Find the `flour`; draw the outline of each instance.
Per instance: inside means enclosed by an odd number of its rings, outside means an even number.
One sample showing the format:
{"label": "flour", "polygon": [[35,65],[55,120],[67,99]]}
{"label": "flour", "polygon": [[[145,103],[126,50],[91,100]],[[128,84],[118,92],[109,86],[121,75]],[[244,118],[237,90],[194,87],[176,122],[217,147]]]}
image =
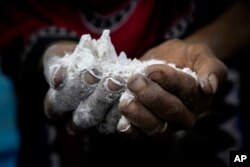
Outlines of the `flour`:
{"label": "flour", "polygon": [[[102,75],[100,79],[105,77],[116,78],[122,78],[127,83],[128,78],[135,74],[144,74],[145,68],[151,65],[156,64],[166,64],[174,68],[179,71],[186,73],[197,79],[197,74],[187,67],[182,69],[178,68],[174,65],[161,60],[155,60],[155,59],[147,61],[142,61],[135,59],[129,59],[123,51],[118,55],[116,52],[109,35],[109,30],[104,30],[102,36],[97,40],[91,38],[90,35],[86,34],[82,36],[80,41],[73,53],[68,53],[61,59],[62,63],[67,65],[72,70],[68,71],[68,78],[74,78],[79,72],[86,70],[90,70],[95,69],[101,71]],[[129,90],[126,90],[121,96],[120,100],[129,100],[133,99],[133,96]]]}
{"label": "flour", "polygon": [[[100,131],[107,133],[114,132],[117,127],[126,132],[129,129],[130,125],[129,121],[117,111],[118,102],[124,100],[128,103],[136,97],[132,93],[127,87],[126,83],[131,76],[135,74],[143,74],[146,78],[145,70],[148,66],[156,64],[163,64],[173,68],[179,72],[185,73],[193,77],[197,81],[197,75],[189,68],[179,68],[174,64],[169,63],[165,61],[153,59],[146,61],[141,61],[137,59],[130,59],[123,51],[118,55],[116,52],[109,35],[109,30],[104,30],[100,38],[96,40],[91,38],[91,36],[87,34],[83,35],[75,49],[72,53],[67,53],[61,58],[56,57],[48,61],[44,60],[44,62],[48,68],[45,68],[46,79],[51,85],[51,87],[47,93],[49,105],[56,112],[60,114],[70,111],[74,111],[73,116],[73,120],[76,125],[85,128],[92,127],[98,125]],[[62,69],[66,71],[62,72],[63,82],[61,87],[53,87],[53,79],[51,84],[50,80],[54,77],[55,72],[57,75],[57,70],[62,70]],[[90,84],[85,79],[87,72],[97,78],[97,81]],[[109,90],[109,81],[111,81],[119,87],[122,89],[116,91]]]}
{"label": "flour", "polygon": [[189,68],[187,67],[180,69],[182,68],[177,68],[175,64],[171,63],[168,63],[168,65],[172,67],[178,71],[180,71],[190,75],[196,80],[197,80],[197,74]]}

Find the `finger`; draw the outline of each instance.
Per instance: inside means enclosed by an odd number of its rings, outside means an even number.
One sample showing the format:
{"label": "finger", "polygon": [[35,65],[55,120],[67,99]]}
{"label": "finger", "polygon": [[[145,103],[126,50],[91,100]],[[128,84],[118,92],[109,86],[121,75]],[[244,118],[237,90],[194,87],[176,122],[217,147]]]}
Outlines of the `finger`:
{"label": "finger", "polygon": [[89,85],[91,85],[95,84],[99,82],[102,74],[97,69],[94,69],[90,70],[86,70],[84,75],[84,79],[83,77],[85,83]]}
{"label": "finger", "polygon": [[[53,56],[57,56],[61,57],[65,55],[65,53],[73,52],[77,45],[77,43],[73,41],[69,41],[63,40],[65,41],[61,41],[54,43],[47,48],[44,54],[45,58],[49,58],[49,57]],[[49,59],[45,59],[47,60]]]}
{"label": "finger", "polygon": [[129,121],[126,117],[122,115],[120,119],[119,120],[117,127],[118,132],[125,132],[129,129],[131,125]]}
{"label": "finger", "polygon": [[49,82],[51,78],[52,74],[56,67],[59,67],[61,62],[60,63],[61,57],[62,57],[67,53],[73,52],[76,46],[76,43],[71,41],[61,41],[59,42],[48,47],[48,48],[45,52],[43,58],[43,65],[45,77],[48,83],[50,83]]}
{"label": "finger", "polygon": [[76,109],[80,102],[82,100],[86,99],[93,91],[97,85],[99,81],[99,79],[93,75],[93,71],[86,70],[79,74],[77,77],[70,80],[65,80],[64,86],[59,89],[56,89],[50,88],[46,95],[44,104],[45,108],[45,112],[48,117],[53,119],[57,119],[62,116],[65,112],[72,111]]}
{"label": "finger", "polygon": [[58,67],[59,66],[55,67],[54,68],[52,74],[52,76],[50,80],[49,81],[50,86],[55,89],[59,89],[63,87],[66,80],[67,74],[67,68],[65,66],[61,65]]}
{"label": "finger", "polygon": [[[222,85],[225,80],[227,76],[227,70],[225,65],[221,63],[218,63],[207,61],[208,64],[205,65],[198,70],[199,82],[201,88],[204,92],[205,94],[210,95],[214,94],[221,85]],[[217,61],[216,59],[215,61]]]}
{"label": "finger", "polygon": [[122,115],[118,123],[117,127],[117,131],[122,135],[131,139],[137,139],[142,136],[143,136],[143,133],[129,122],[129,121],[126,117]]}
{"label": "finger", "polygon": [[112,133],[116,132],[116,128],[119,120],[121,118],[121,114],[122,113],[118,112],[118,101],[117,103],[112,106],[112,107],[108,112],[104,119],[97,127],[98,131],[102,133],[109,134],[107,133]]}
{"label": "finger", "polygon": [[89,97],[85,100],[80,103],[73,115],[73,122],[78,126],[85,129],[96,125],[101,122],[104,118],[109,108],[117,101],[120,96],[123,89],[123,84],[120,82],[111,78],[107,78],[105,79],[99,83],[97,87]]}
{"label": "finger", "polygon": [[182,99],[185,103],[189,105],[190,104],[194,105],[198,103],[200,100],[201,96],[205,96],[204,95],[201,91],[198,85],[198,81],[192,76],[179,70],[177,70],[172,67],[168,65],[152,65],[147,68],[145,73],[151,80],[159,84],[165,90],[173,94]]}
{"label": "finger", "polygon": [[166,126],[167,124],[158,118],[151,112],[137,101],[132,101],[128,103],[126,101],[122,101],[119,106],[119,110],[129,121],[129,122],[148,135],[157,135],[162,133],[166,130]]}
{"label": "finger", "polygon": [[195,70],[197,74],[199,79],[199,83],[201,88],[205,94],[210,95],[215,93],[220,85],[221,85],[226,78],[227,76],[227,69],[225,65],[218,59],[215,56],[211,49],[209,49],[206,45],[200,44],[196,44],[196,47],[200,49],[194,50],[197,51],[191,54],[203,54],[203,56],[196,56],[197,58],[193,66],[194,72]]}
{"label": "finger", "polygon": [[[60,119],[62,117],[62,113],[57,111],[61,110],[63,110],[59,108],[61,107],[57,107],[55,100],[54,95],[56,91],[54,89],[50,88],[47,93],[44,100],[44,111],[46,115],[49,119],[56,120]],[[56,111],[58,112],[55,112]]]}
{"label": "finger", "polygon": [[[51,87],[55,89],[61,89],[64,85],[67,78],[67,68],[65,66],[61,65],[58,67],[57,65],[54,69],[52,73],[52,76],[50,82]],[[94,69],[90,70],[87,70],[83,72],[83,79],[82,77],[83,82],[87,84],[87,85],[91,85],[96,83],[100,81],[100,78],[101,74],[98,70]]]}
{"label": "finger", "polygon": [[169,123],[171,122],[175,122],[183,127],[188,127],[193,126],[194,123],[196,119],[195,118],[194,114],[189,111],[187,107],[183,104],[181,100],[172,94],[166,91],[157,84],[154,82],[146,78],[141,75],[133,75],[128,81],[128,87],[134,94],[139,102],[155,114],[160,118]]}

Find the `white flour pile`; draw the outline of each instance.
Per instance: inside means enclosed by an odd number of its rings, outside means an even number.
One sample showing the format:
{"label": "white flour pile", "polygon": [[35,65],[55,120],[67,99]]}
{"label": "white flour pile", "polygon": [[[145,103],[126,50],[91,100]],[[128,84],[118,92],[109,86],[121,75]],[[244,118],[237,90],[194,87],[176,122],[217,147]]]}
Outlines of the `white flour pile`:
{"label": "white flour pile", "polygon": [[[80,41],[73,53],[66,53],[64,57],[60,58],[56,57],[47,64],[48,68],[45,68],[45,73],[46,74],[48,82],[55,69],[59,69],[58,66],[67,69],[65,78],[64,85],[58,89],[51,87],[47,94],[47,100],[50,104],[50,107],[54,109],[57,113],[61,114],[68,111],[74,111],[73,116],[73,120],[76,125],[84,128],[88,128],[97,125],[106,119],[99,130],[108,133],[114,132],[116,127],[126,125],[125,127],[129,127],[129,122],[123,115],[120,120],[120,115],[117,111],[117,107],[112,109],[106,116],[106,112],[109,108],[117,99],[130,101],[135,97],[124,84],[133,75],[138,73],[144,75],[144,72],[147,67],[154,64],[165,64],[170,66],[178,71],[181,71],[188,74],[197,80],[197,74],[188,68],[179,69],[173,64],[169,64],[160,60],[151,60],[142,62],[136,59],[128,59],[125,53],[121,52],[118,57],[109,35],[109,30],[104,30],[102,36],[97,40],[91,38],[91,36],[86,34],[82,36]],[[99,81],[101,82],[90,85],[85,82],[84,78],[86,70],[101,80]],[[117,92],[111,91],[107,88],[108,79],[110,79],[117,84],[121,84],[125,88]],[[100,72],[98,76],[92,71],[94,69]],[[119,82],[117,78],[124,80],[124,83]]]}
{"label": "white flour pile", "polygon": [[[149,66],[155,64],[166,64],[166,62],[159,60],[151,60],[142,62],[136,59],[131,60],[127,58],[126,54],[122,51],[118,56],[112,43],[109,34],[109,30],[104,30],[101,37],[98,40],[92,39],[90,35],[86,34],[81,37],[81,39],[74,52],[70,54],[66,54],[61,61],[63,61],[69,67],[71,67],[71,71],[69,71],[68,75],[68,79],[73,78],[80,72],[84,70],[89,70],[96,69],[102,72],[102,78],[107,77],[122,77],[127,82],[128,78],[134,74],[144,74],[144,69]],[[167,64],[169,65],[177,70],[182,71],[192,76],[196,79],[197,77],[195,73],[188,68],[180,69],[181,68],[176,68],[174,64]],[[133,98],[133,96],[128,89],[122,94],[121,99],[126,99],[128,100]]]}

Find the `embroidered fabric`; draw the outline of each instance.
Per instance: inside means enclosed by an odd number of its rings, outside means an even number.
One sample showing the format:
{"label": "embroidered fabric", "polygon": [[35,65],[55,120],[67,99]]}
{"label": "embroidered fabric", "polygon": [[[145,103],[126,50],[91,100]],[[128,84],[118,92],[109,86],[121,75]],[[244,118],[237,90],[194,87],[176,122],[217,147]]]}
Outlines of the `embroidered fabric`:
{"label": "embroidered fabric", "polygon": [[133,12],[137,5],[138,1],[139,0],[130,0],[129,3],[119,10],[113,13],[106,15],[102,15],[92,10],[85,10],[82,14],[81,12],[82,20],[86,26],[88,26],[90,29],[95,31],[96,32],[102,32],[103,29],[108,29],[112,30],[116,29],[124,23],[129,17]]}

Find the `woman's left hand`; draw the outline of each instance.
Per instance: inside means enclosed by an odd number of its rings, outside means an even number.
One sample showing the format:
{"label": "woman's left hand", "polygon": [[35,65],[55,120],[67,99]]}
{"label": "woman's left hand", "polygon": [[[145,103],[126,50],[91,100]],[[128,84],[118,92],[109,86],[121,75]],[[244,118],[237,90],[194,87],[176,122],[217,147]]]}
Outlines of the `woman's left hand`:
{"label": "woman's left hand", "polygon": [[197,74],[197,79],[188,74],[178,70],[168,65],[155,65],[149,66],[146,70],[146,77],[138,74],[131,77],[128,81],[128,87],[135,96],[135,100],[130,101],[121,101],[119,105],[119,111],[128,119],[130,124],[126,124],[117,128],[119,132],[128,135],[134,135],[142,133],[149,135],[159,135],[166,131],[166,129],[186,129],[192,127],[195,123],[197,119],[197,116],[206,111],[211,103],[213,95],[216,93],[220,86],[226,78],[227,74],[227,68],[214,54],[210,48],[204,44],[189,43],[179,40],[170,40],[150,50],[144,55],[142,56],[141,60],[158,59],[174,64],[179,68],[183,68],[188,67]]}

